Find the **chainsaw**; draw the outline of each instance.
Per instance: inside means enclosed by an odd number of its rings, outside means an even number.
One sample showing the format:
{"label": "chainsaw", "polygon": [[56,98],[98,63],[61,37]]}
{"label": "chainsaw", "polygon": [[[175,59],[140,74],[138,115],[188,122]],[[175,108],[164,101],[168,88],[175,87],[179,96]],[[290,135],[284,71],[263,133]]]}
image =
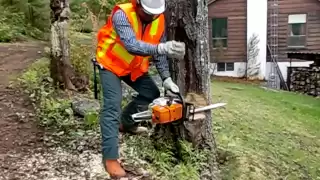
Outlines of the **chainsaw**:
{"label": "chainsaw", "polygon": [[193,120],[195,114],[209,110],[218,108],[226,105],[226,103],[219,103],[213,104],[206,106],[195,108],[195,104],[188,102],[187,103],[180,93],[175,93],[168,91],[164,97],[160,97],[156,99],[149,105],[149,109],[145,111],[136,113],[131,115],[134,122],[139,122],[151,120],[153,124],[165,124],[177,122],[179,120]]}

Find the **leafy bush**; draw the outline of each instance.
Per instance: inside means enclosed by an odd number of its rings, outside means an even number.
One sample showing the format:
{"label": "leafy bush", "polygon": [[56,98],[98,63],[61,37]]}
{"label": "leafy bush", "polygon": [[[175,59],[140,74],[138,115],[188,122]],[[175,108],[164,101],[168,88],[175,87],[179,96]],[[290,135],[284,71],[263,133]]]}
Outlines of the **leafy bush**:
{"label": "leafy bush", "polygon": [[49,66],[50,60],[46,58],[42,58],[38,60],[27,69],[18,79],[19,85],[23,88],[26,93],[30,95],[32,101],[34,102],[41,101],[42,97],[43,96],[41,95],[46,96],[52,92],[47,90],[51,89],[51,81],[49,71]]}
{"label": "leafy bush", "polygon": [[93,70],[91,64],[91,58],[95,56],[93,56],[93,51],[90,45],[80,44],[74,43],[76,42],[71,41],[70,46],[71,44],[71,51],[72,53],[70,55],[72,65],[76,71],[76,72],[89,76],[92,74]]}
{"label": "leafy bush", "polygon": [[[0,17],[0,42],[16,41],[22,38],[30,37],[38,39],[48,39],[47,33],[50,31],[50,0],[0,0],[0,8],[1,12]],[[116,3],[122,3],[128,1],[126,0],[78,0],[70,0],[71,18],[71,28],[76,31],[81,32],[90,33],[104,24],[112,9]]]}
{"label": "leafy bush", "polygon": [[[91,60],[95,55],[95,46],[93,41],[91,40],[95,38],[94,35],[75,32],[71,32],[70,44],[71,52],[70,56],[72,65],[74,68],[76,72],[80,73],[89,77],[89,89],[93,89],[94,76],[93,75],[93,68]],[[100,82],[99,77],[97,73],[97,79],[98,83]],[[98,69],[97,72],[98,73]]]}
{"label": "leafy bush", "polygon": [[45,32],[48,32],[50,25],[49,16],[50,18],[49,9],[49,0],[0,0],[0,8],[1,12],[0,17],[0,42],[6,42],[19,40],[27,36],[32,37],[38,39],[45,39]]}
{"label": "leafy bush", "polygon": [[195,150],[190,143],[186,142],[181,142],[182,148],[182,155],[183,161],[177,164],[176,163],[176,158],[170,149],[172,149],[171,145],[164,143],[166,142],[161,143],[162,145],[160,149],[155,149],[154,145],[150,138],[151,137],[145,137],[125,136],[125,144],[123,148],[125,159],[129,159],[129,163],[136,164],[141,159],[146,161],[149,163],[140,163],[146,168],[154,172],[155,179],[166,180],[174,179],[185,180],[191,180],[199,179],[199,171],[206,157],[206,152]]}
{"label": "leafy bush", "polygon": [[2,12],[0,15],[0,42],[6,42],[18,40],[18,39],[24,37],[22,36],[26,35],[26,28],[22,25],[24,16],[23,13],[12,13],[5,9],[4,7],[0,6],[0,11]]}
{"label": "leafy bush", "polygon": [[70,2],[70,8],[72,12],[74,12],[72,16],[72,26],[74,30],[79,32],[90,33],[101,26],[105,23],[113,8],[115,4],[127,2],[129,0],[74,0]]}
{"label": "leafy bush", "polygon": [[46,57],[38,60],[27,69],[18,80],[19,84],[29,96],[35,107],[38,119],[38,125],[57,132],[63,131],[66,134],[70,134],[77,129],[82,126],[82,130],[83,129],[93,128],[94,123],[92,117],[88,116],[87,121],[79,121],[74,117],[74,113],[71,107],[71,101],[58,91],[52,86],[52,80],[50,77],[49,69],[49,65],[50,61]]}

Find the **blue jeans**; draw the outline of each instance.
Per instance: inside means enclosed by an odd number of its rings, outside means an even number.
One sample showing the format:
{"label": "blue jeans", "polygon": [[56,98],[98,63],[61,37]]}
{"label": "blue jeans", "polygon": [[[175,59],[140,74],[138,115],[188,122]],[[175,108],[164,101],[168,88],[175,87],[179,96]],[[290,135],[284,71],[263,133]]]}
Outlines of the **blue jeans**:
{"label": "blue jeans", "polygon": [[[122,77],[118,77],[113,73],[109,71],[104,69],[100,69],[100,78],[103,94],[103,105],[101,109],[100,116],[100,123],[102,138],[102,150],[103,160],[110,160],[119,158],[119,152],[118,150],[119,142],[118,138],[120,121],[125,131],[129,131],[134,129],[138,126],[131,118],[131,114],[141,111],[147,110],[148,106],[152,101],[160,96],[160,92],[158,88],[152,78],[147,73],[138,78],[135,82],[131,82],[130,75]],[[121,114],[122,89],[121,84],[121,80],[138,92],[138,95],[124,108]]]}

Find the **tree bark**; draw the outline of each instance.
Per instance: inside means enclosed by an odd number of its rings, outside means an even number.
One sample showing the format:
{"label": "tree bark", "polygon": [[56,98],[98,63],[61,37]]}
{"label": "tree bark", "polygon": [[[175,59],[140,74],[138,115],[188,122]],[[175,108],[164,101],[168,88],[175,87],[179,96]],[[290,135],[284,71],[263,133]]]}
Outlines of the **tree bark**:
{"label": "tree bark", "polygon": [[[210,66],[208,34],[208,15],[207,0],[170,0],[166,1],[167,5],[166,20],[167,24],[168,40],[173,40],[185,42],[186,46],[186,56],[182,61],[170,60],[170,70],[173,78],[180,88],[187,101],[193,103],[197,106],[203,106],[211,104],[210,79]],[[221,179],[216,156],[217,154],[215,140],[213,133],[211,111],[202,114],[198,114],[193,121],[186,121],[182,124],[178,125],[180,127],[175,127],[178,131],[179,137],[193,143],[194,147],[205,149],[210,151],[207,158],[207,164],[201,169],[200,176],[200,180],[214,180]],[[173,131],[164,126],[155,128],[155,134],[162,134],[162,139]]]}
{"label": "tree bark", "polygon": [[54,85],[64,85],[64,88],[70,90],[86,90],[89,83],[88,77],[76,73],[72,66],[70,59],[70,46],[68,36],[68,32],[69,18],[71,13],[69,7],[69,0],[50,0],[51,16],[51,59],[50,70]]}

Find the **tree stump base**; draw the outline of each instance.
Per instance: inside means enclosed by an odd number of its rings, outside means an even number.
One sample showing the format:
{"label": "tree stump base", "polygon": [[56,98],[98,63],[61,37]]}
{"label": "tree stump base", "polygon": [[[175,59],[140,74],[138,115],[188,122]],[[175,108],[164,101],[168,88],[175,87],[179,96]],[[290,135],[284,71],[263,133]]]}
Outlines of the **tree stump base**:
{"label": "tree stump base", "polygon": [[[158,140],[160,137],[163,141],[163,139],[168,140],[172,139],[172,125],[175,129],[175,133],[176,131],[180,139],[182,139],[192,143],[193,147],[197,148],[201,143],[203,140],[202,133],[201,129],[202,130],[205,124],[206,115],[205,112],[201,112],[195,114],[186,121],[182,121],[177,123],[170,124],[156,125],[153,132],[152,137]],[[201,107],[209,105],[207,102],[205,97],[201,95],[193,93],[188,93],[185,98],[186,102],[194,104],[195,108]]]}
{"label": "tree stump base", "polygon": [[[219,172],[218,165],[216,159],[215,142],[208,142],[209,138],[207,133],[202,130],[207,129],[207,125],[206,121],[207,117],[206,112],[195,113],[194,116],[186,121],[182,121],[175,123],[159,125],[155,125],[153,132],[151,136],[153,142],[156,149],[159,150],[165,147],[167,148],[169,146],[166,144],[171,144],[167,150],[171,150],[176,155],[177,163],[179,163],[179,161],[183,161],[180,150],[179,146],[180,140],[184,140],[192,143],[193,147],[199,149],[208,150],[210,153],[207,158],[207,164],[202,168],[201,173],[201,180],[206,179],[219,179]],[[209,105],[205,97],[201,95],[193,93],[188,93],[185,98],[186,102],[194,104],[196,108],[205,106]],[[213,168],[214,170],[210,169]]]}

